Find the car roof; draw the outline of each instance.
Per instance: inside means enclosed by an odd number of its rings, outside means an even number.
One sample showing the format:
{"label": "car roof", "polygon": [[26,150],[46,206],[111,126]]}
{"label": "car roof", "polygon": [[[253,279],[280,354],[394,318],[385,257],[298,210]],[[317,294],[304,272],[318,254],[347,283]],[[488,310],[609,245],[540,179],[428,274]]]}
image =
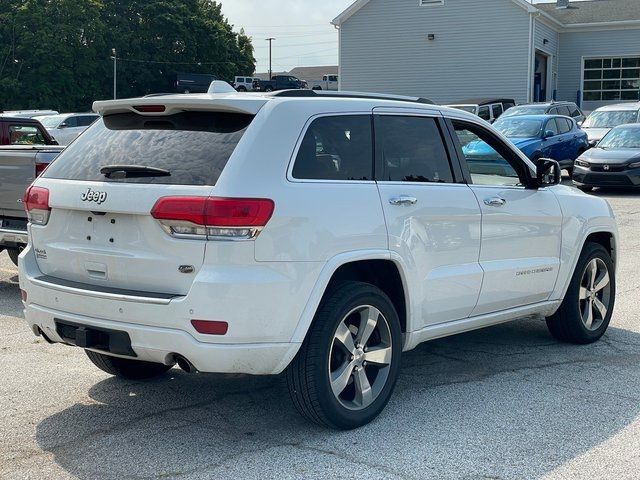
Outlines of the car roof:
{"label": "car roof", "polygon": [[640,129],[640,123],[629,123],[627,124],[623,124],[612,128],[612,130],[615,129],[627,128],[628,129]]}
{"label": "car roof", "polygon": [[[92,110],[101,115],[109,115],[119,113],[136,113],[142,115],[168,115],[188,110],[204,110],[233,113],[239,113],[255,115],[268,103],[298,102],[328,102],[341,106],[342,112],[349,106],[356,108],[372,109],[378,107],[410,107],[416,109],[445,110],[445,107],[435,107],[433,103],[424,98],[353,92],[318,92],[310,90],[285,90],[272,93],[251,92],[247,93],[230,92],[224,93],[190,94],[173,94],[151,97],[101,101],[94,102]],[[161,105],[165,107],[164,112],[142,112],[138,108]],[[328,108],[323,106],[324,111]]]}
{"label": "car roof", "polygon": [[640,110],[640,102],[631,102],[627,103],[623,103],[603,106],[593,111],[629,111]]}
{"label": "car roof", "polygon": [[452,105],[476,105],[480,106],[485,105],[496,103],[514,103],[515,105],[515,100],[513,99],[497,97],[493,98],[494,97],[486,97],[482,98],[478,98],[466,99],[461,101],[451,102],[447,104]]}
{"label": "car roof", "polygon": [[[542,120],[546,120],[552,118],[562,118],[566,119],[573,120],[571,117],[567,116],[560,115],[538,114],[532,114],[528,115],[520,115],[503,117],[507,120],[520,119]],[[498,119],[498,121],[500,120],[502,119]]]}
{"label": "car roof", "polygon": [[0,115],[0,121],[9,121],[14,122],[18,121],[22,123],[30,123],[39,124],[40,122],[32,117],[19,117],[15,116],[7,115],[4,116]]}

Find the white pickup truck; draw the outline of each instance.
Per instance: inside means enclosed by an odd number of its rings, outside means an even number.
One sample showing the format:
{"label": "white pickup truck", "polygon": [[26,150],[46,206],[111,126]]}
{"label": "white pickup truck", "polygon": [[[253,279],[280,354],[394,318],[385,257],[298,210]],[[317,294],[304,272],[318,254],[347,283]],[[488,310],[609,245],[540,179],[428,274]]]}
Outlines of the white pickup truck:
{"label": "white pickup truck", "polygon": [[323,76],[322,81],[315,81],[311,82],[313,90],[338,91],[339,89],[339,76],[335,74],[327,74]]}
{"label": "white pickup truck", "polygon": [[23,206],[23,196],[26,189],[60,152],[64,147],[56,146],[11,145],[13,146],[0,146],[0,252],[6,249],[13,262],[17,265],[19,252],[28,244],[27,223],[27,215]]}

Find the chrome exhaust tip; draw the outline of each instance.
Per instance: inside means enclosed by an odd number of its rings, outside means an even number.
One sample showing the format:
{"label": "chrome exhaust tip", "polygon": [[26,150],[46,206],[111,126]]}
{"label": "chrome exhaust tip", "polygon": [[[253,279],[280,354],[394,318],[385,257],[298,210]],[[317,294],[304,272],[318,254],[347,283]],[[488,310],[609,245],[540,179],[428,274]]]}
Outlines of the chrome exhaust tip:
{"label": "chrome exhaust tip", "polygon": [[197,369],[194,367],[192,363],[187,360],[187,359],[180,355],[174,355],[174,358],[176,363],[179,367],[181,369],[185,372],[188,373],[196,373]]}

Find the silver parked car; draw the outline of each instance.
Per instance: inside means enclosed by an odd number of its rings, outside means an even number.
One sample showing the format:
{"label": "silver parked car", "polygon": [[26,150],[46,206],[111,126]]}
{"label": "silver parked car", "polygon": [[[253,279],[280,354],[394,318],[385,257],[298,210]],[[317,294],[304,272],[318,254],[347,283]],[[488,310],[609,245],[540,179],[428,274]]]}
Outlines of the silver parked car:
{"label": "silver parked car", "polygon": [[42,124],[53,138],[61,145],[67,145],[77,138],[90,125],[99,118],[99,115],[92,113],[70,113],[57,115],[40,117],[36,117]]}

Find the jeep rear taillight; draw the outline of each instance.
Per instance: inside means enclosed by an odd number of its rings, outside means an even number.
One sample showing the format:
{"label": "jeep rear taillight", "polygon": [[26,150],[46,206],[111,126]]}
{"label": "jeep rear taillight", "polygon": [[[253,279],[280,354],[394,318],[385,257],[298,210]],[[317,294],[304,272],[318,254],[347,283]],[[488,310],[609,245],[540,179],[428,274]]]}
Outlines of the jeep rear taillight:
{"label": "jeep rear taillight", "polygon": [[49,190],[43,187],[31,186],[26,190],[23,199],[23,203],[29,220],[32,224],[39,225],[46,225],[49,219],[51,209],[49,205]]}
{"label": "jeep rear taillight", "polygon": [[159,221],[165,231],[174,237],[207,240],[246,240],[255,238],[265,226],[273,214],[274,202],[269,199],[231,198],[211,197],[193,197],[176,196],[160,198],[151,210],[151,215]]}

